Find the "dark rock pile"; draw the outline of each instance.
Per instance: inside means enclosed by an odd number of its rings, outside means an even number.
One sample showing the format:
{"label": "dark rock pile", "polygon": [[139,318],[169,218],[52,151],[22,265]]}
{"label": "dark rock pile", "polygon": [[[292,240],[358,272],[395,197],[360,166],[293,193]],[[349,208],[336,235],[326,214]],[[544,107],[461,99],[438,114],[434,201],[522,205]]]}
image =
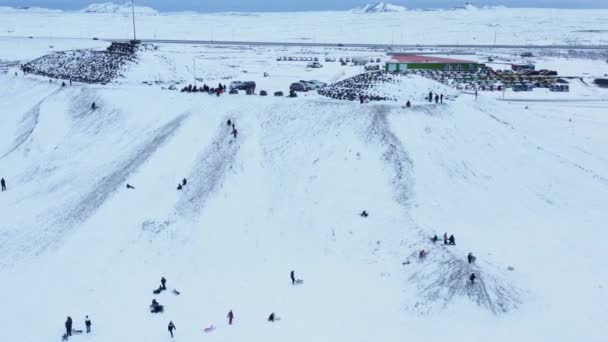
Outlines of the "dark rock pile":
{"label": "dark rock pile", "polygon": [[43,56],[27,63],[21,66],[23,72],[52,78],[69,80],[86,83],[91,83],[106,84],[120,77],[124,77],[123,72],[125,65],[136,61],[136,53],[139,49],[139,45],[127,43],[112,43],[108,49],[102,51],[92,50],[80,50],[62,51]]}
{"label": "dark rock pile", "polygon": [[366,101],[378,101],[395,100],[397,99],[371,94],[375,86],[382,83],[394,83],[394,77],[392,74],[381,71],[378,72],[364,73],[355,76],[333,84],[318,90],[319,94],[330,98],[342,100],[359,101],[362,95]]}

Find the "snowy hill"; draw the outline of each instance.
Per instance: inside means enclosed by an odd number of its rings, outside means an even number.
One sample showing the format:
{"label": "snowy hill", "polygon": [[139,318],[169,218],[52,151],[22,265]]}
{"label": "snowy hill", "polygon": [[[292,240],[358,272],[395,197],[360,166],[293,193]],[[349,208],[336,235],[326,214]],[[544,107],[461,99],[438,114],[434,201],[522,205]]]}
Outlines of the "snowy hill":
{"label": "snowy hill", "polygon": [[[90,13],[123,13],[128,14],[132,13],[132,7],[130,2],[125,2],[121,4],[112,3],[113,2],[99,3],[92,4],[85,8],[80,11]],[[150,7],[145,6],[141,6],[135,5],[135,11],[137,14],[154,15],[160,13],[154,9]]]}
{"label": "snowy hill", "polygon": [[350,10],[351,13],[380,13],[401,12],[405,12],[407,9],[404,7],[384,2],[378,2],[374,4],[367,4],[367,5]]}

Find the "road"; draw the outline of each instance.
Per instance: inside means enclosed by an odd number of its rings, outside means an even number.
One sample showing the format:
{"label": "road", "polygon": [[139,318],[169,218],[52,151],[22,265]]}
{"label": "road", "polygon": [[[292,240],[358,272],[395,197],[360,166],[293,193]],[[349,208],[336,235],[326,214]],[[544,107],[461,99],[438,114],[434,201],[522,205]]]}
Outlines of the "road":
{"label": "road", "polygon": [[[456,49],[460,48],[467,49],[528,49],[532,50],[545,49],[564,49],[587,50],[608,50],[608,45],[569,45],[565,44],[561,45],[510,45],[456,44],[385,44],[359,43],[343,43],[345,44],[331,43],[295,42],[241,41],[226,41],[204,40],[168,39],[141,39],[140,41],[146,43],[182,44],[195,45],[221,45],[262,46],[315,47],[339,47],[362,48],[401,49],[413,49],[420,48],[435,49],[447,48]],[[30,39],[66,39],[87,40],[90,38],[66,37],[33,37]],[[99,40],[111,42],[129,42],[131,39],[123,39],[101,38]],[[20,39],[31,38],[22,36],[0,36],[2,39],[7,38]]]}
{"label": "road", "polygon": [[[282,46],[305,47],[344,47],[367,48],[401,49],[424,48],[462,48],[473,49],[478,48],[519,49],[566,49],[603,50],[608,49],[608,45],[485,45],[463,44],[427,44],[423,45],[417,44],[380,44],[358,43],[347,43],[343,44],[331,43],[295,42],[272,42],[250,41],[223,41],[201,40],[162,39],[161,39],[141,39],[142,42],[147,43],[183,44],[198,45],[233,45],[256,46]],[[128,39],[102,39],[106,41],[126,42],[131,41]]]}

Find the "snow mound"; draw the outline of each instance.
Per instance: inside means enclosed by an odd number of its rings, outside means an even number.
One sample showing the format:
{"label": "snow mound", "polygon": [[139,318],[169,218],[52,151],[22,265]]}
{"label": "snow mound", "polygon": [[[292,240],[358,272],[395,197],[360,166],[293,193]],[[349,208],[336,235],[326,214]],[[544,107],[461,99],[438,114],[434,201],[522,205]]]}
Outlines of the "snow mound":
{"label": "snow mound", "polygon": [[136,60],[136,47],[127,43],[113,43],[108,49],[103,51],[89,50],[81,50],[63,51],[43,56],[23,65],[22,70],[26,73],[34,74],[46,77],[89,83],[95,83],[106,84],[120,77],[124,77],[123,68],[128,64]]}
{"label": "snow mound", "polygon": [[[132,7],[130,2],[125,2],[121,4],[112,3],[111,1],[106,3],[98,3],[92,4],[80,11],[87,13],[121,13],[128,14],[132,13]],[[135,11],[137,14],[152,15],[156,15],[160,12],[150,7],[144,6],[135,6]]]}
{"label": "snow mound", "polygon": [[380,71],[381,72],[365,73],[349,78],[331,85],[318,91],[321,95],[336,99],[355,101],[359,100],[359,96],[363,96],[369,101],[400,101],[405,103],[408,100],[414,103],[425,103],[424,97],[428,96],[429,91],[451,97],[456,97],[458,94],[456,90],[430,79],[415,75],[399,74],[392,74]]}
{"label": "snow mound", "polygon": [[352,13],[383,13],[404,12],[407,10],[405,7],[391,4],[384,2],[378,2],[375,4],[368,4],[362,7],[358,7],[349,11]]}

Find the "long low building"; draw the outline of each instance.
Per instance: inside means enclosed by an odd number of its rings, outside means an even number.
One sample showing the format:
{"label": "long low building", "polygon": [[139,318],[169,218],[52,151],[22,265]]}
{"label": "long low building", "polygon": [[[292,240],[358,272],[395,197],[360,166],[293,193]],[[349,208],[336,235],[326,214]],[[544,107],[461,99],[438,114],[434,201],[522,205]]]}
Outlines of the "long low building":
{"label": "long low building", "polygon": [[389,72],[394,72],[412,70],[431,70],[454,71],[478,71],[481,65],[480,63],[473,61],[447,58],[431,56],[409,55],[393,55],[391,59],[385,63],[385,70]]}

